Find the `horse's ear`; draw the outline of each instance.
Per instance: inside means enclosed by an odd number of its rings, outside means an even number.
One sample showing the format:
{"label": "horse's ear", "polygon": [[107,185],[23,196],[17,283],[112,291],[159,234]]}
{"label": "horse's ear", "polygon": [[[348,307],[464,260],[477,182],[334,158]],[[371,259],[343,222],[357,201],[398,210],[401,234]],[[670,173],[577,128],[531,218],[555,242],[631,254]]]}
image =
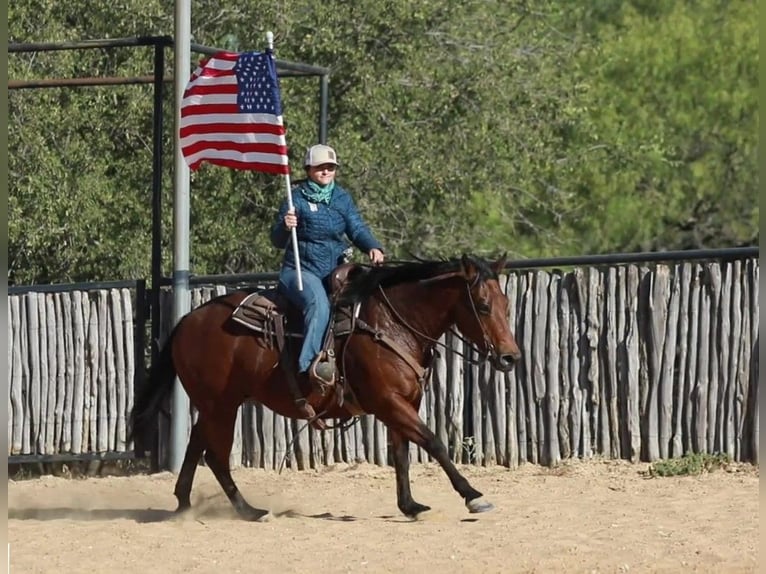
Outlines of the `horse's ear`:
{"label": "horse's ear", "polygon": [[505,252],[500,258],[491,265],[491,267],[495,274],[501,274],[505,269],[507,258],[507,252]]}
{"label": "horse's ear", "polygon": [[470,281],[476,275],[477,271],[476,267],[474,263],[468,255],[464,253],[461,258],[461,265],[463,274],[466,279]]}
{"label": "horse's ear", "polygon": [[469,259],[467,254],[463,253],[461,257],[461,268],[464,274],[466,274],[470,265],[470,259]]}

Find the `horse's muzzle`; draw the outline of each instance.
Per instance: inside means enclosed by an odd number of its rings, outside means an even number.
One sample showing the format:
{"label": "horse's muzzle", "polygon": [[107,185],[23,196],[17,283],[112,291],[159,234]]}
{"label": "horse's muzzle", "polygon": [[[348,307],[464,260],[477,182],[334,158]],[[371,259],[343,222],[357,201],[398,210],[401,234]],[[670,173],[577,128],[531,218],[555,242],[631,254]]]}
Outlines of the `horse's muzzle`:
{"label": "horse's muzzle", "polygon": [[515,365],[521,357],[521,353],[517,352],[513,353],[497,353],[492,356],[492,365],[498,370],[502,372],[509,372]]}

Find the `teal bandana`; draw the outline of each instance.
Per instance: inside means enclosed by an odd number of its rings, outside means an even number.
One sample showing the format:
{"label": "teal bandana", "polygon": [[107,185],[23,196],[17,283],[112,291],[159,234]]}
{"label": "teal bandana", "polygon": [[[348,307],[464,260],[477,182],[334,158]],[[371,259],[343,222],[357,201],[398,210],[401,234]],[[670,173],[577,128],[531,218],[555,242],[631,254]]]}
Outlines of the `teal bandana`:
{"label": "teal bandana", "polygon": [[307,180],[308,188],[304,187],[301,188],[302,193],[310,202],[317,203],[322,203],[329,204],[335,185],[335,180],[325,186],[321,186],[312,180]]}

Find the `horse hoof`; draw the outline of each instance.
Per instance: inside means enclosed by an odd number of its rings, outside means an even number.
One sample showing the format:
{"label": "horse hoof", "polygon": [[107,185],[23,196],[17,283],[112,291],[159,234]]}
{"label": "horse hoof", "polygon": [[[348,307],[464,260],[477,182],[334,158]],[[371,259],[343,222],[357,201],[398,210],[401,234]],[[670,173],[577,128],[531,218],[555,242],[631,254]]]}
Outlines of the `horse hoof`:
{"label": "horse hoof", "polygon": [[269,511],[265,510],[258,509],[248,506],[247,507],[237,508],[237,512],[242,519],[249,522],[266,522],[271,514]]}
{"label": "horse hoof", "polygon": [[494,506],[490,502],[486,501],[481,498],[477,498],[465,503],[470,513],[481,513],[493,510]]}
{"label": "horse hoof", "polygon": [[191,509],[191,504],[187,503],[179,503],[175,511],[175,514],[181,515],[187,512]]}
{"label": "horse hoof", "polygon": [[267,522],[269,519],[270,512],[260,510],[253,509],[246,511],[240,511],[239,513],[240,517],[246,521],[251,522]]}
{"label": "horse hoof", "polygon": [[414,503],[409,507],[402,509],[403,514],[408,517],[416,520],[422,518],[424,514],[431,510],[431,507],[417,503]]}

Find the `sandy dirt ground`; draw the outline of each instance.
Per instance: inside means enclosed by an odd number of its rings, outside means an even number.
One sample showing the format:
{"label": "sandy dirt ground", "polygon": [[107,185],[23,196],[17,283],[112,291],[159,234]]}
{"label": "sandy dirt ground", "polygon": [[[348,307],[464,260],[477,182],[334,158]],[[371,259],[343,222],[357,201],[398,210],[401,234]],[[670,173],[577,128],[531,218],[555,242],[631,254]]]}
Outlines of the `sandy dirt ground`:
{"label": "sandy dirt ground", "polygon": [[555,469],[527,465],[519,469],[462,467],[462,471],[496,508],[485,514],[470,515],[437,465],[413,465],[411,476],[415,500],[433,507],[426,518],[411,522],[396,509],[394,473],[391,468],[362,465],[340,465],[316,471],[235,470],[234,477],[245,497],[254,505],[272,510],[273,518],[260,524],[239,520],[207,467],[199,468],[193,494],[194,511],[180,517],[175,515],[174,476],[168,473],[81,479],[46,477],[8,482],[11,573],[63,572],[208,573],[290,572],[419,573],[510,572],[758,572],[758,470],[746,464],[695,477],[649,478],[644,473],[649,465],[610,461],[574,461]]}

